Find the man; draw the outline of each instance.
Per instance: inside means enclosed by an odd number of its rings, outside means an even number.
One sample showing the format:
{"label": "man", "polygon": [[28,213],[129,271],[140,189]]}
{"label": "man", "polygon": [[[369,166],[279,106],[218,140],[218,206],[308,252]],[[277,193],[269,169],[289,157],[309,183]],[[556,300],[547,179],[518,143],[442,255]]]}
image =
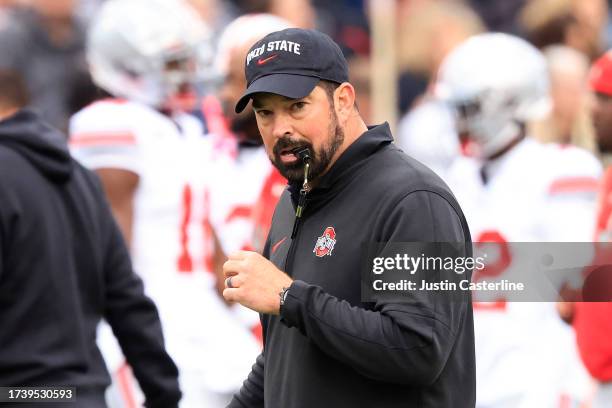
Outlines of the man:
{"label": "man", "polygon": [[348,80],[347,64],[338,46],[327,36],[314,30],[288,29],[267,35],[252,46],[244,62],[248,88],[235,107],[240,113],[252,98],[259,129],[270,160],[289,181],[289,187],[279,199],[263,255],[245,251],[232,253],[223,267],[227,277],[224,297],[262,313],[264,349],[239,393],[234,398],[229,407],[413,407],[474,406],[474,351],[471,304],[468,297],[453,303],[429,294],[408,295],[404,302],[385,301],[367,302],[361,299],[360,265],[363,244],[401,242],[458,242],[470,247],[470,236],[465,218],[449,190],[438,177],[395,147],[387,123],[367,129],[355,105],[355,90]]}
{"label": "man", "polygon": [[[596,138],[598,148],[604,159],[604,164],[608,165],[608,156],[612,151],[612,49],[598,59],[591,68],[589,76],[589,85],[594,97],[592,112],[592,117]],[[605,229],[606,225],[600,225],[600,229]]]}
{"label": "man", "polygon": [[[224,253],[231,253],[240,249],[262,251],[272,219],[272,213],[287,182],[269,162],[258,130],[254,112],[245,110],[240,114],[234,113],[234,105],[246,86],[244,75],[244,60],[251,45],[269,33],[290,27],[289,23],[276,16],[264,13],[239,16],[226,27],[220,37],[216,57],[216,68],[225,76],[217,97],[210,95],[205,98],[203,104],[204,117],[211,133],[219,141],[218,145],[231,147],[226,155],[221,151],[215,154],[213,173],[217,176],[211,179],[211,218]],[[233,305],[232,309],[240,320],[261,340],[261,326],[258,314],[239,305]],[[218,280],[219,294],[224,290],[224,278]]]}
{"label": "man", "polygon": [[[575,304],[573,323],[576,333],[579,350],[586,367],[592,376],[599,381],[600,385],[593,403],[593,408],[600,408],[612,406],[612,346],[609,340],[612,333],[612,302],[586,302]],[[590,71],[589,84],[594,96],[592,115],[596,136],[597,143],[605,164],[612,149],[612,51],[608,51],[595,62]],[[610,198],[612,194],[612,167],[608,167],[603,178],[602,188],[600,192],[597,222],[597,240],[609,242],[612,231],[612,202]]]}
{"label": "man", "polygon": [[103,317],[109,322],[144,392],[147,407],[177,407],[180,396],[177,369],[165,350],[161,326],[155,305],[144,295],[142,282],[133,272],[127,249],[104,197],[102,188],[97,178],[71,158],[65,145],[65,137],[29,110],[19,110],[26,102],[17,75],[0,71],[0,226],[0,361],[0,384],[10,387],[61,386],[76,386],[76,402],[54,402],[53,407],[106,408],[105,391],[110,381],[104,361],[95,343],[97,326]]}
{"label": "man", "polygon": [[289,23],[275,16],[268,14],[253,14],[239,17],[227,26],[220,37],[216,65],[225,77],[218,94],[222,108],[223,122],[227,125],[221,129],[211,129],[211,132],[224,134],[233,139],[236,147],[235,155],[224,155],[223,160],[217,160],[215,184],[211,187],[212,193],[212,217],[219,220],[214,224],[220,226],[218,233],[223,248],[226,254],[241,249],[262,250],[271,220],[271,212],[268,219],[256,220],[257,207],[274,208],[287,182],[270,163],[265,152],[253,111],[244,111],[239,114],[234,113],[234,102],[241,96],[246,84],[244,76],[244,61],[251,45],[269,33],[289,27]]}
{"label": "man", "polygon": [[[405,152],[430,168],[443,179],[460,150],[454,127],[452,110],[432,95],[433,87],[438,70],[445,56],[455,47],[469,37],[484,31],[484,25],[476,12],[463,2],[426,2],[416,8],[411,17],[415,21],[423,21],[418,24],[403,24],[402,40],[407,52],[404,54],[409,57],[418,38],[424,37],[424,41],[418,49],[422,50],[420,59],[425,62],[425,72],[429,85],[427,91],[411,104],[410,108],[398,124],[396,143]],[[420,28],[423,23],[427,29]]]}
{"label": "man", "polygon": [[[91,27],[88,45],[88,56],[94,83],[114,97],[95,102],[74,115],[71,121],[71,147],[76,157],[100,176],[115,216],[130,247],[136,272],[143,278],[147,292],[157,304],[167,340],[167,350],[178,365],[183,394],[182,407],[224,407],[249,369],[250,361],[260,350],[257,340],[237,322],[215,288],[216,277],[212,272],[213,255],[209,211],[210,146],[199,121],[185,112],[199,69],[196,58],[196,48],[209,45],[205,26],[192,9],[182,1],[148,0],[108,0],[101,8]],[[239,352],[229,358],[222,353],[226,345],[233,345]],[[122,367],[119,360],[114,372]]]}
{"label": "man", "polygon": [[[523,274],[524,260],[511,242],[590,242],[594,231],[593,213],[600,166],[590,153],[574,147],[540,143],[526,135],[527,122],[546,116],[550,108],[548,75],[545,59],[539,51],[522,39],[510,35],[488,33],[471,37],[451,52],[441,68],[435,93],[455,111],[456,128],[468,157],[457,158],[446,177],[466,213],[475,243],[494,242],[492,253],[503,254],[489,259],[487,271],[473,275],[474,282],[517,278],[527,286]],[[557,316],[553,299],[549,302],[524,302],[507,300],[506,293],[491,293],[491,297],[478,297],[474,310],[478,394],[477,407],[555,407],[582,399],[588,389],[588,380],[577,356],[571,331]]]}

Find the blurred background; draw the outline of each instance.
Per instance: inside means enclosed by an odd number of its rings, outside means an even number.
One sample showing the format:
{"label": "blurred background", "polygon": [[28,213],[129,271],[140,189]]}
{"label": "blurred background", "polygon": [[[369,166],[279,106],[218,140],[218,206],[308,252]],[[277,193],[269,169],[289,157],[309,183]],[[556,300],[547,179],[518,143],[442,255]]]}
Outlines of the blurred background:
{"label": "blurred background", "polygon": [[[374,1],[352,0],[325,1],[321,0],[189,0],[217,39],[224,27],[236,17],[249,13],[269,13],[280,16],[295,26],[313,28],[326,32],[341,45],[351,66],[351,79],[358,91],[361,112],[369,124],[386,120],[396,123],[412,109],[426,92],[444,56],[466,37],[482,31],[499,31],[519,35],[547,53],[553,78],[554,114],[546,138],[587,143],[589,130],[580,113],[583,99],[569,97],[580,94],[589,63],[612,45],[612,25],[610,21],[610,1],[600,0],[387,0]],[[47,118],[57,126],[66,130],[68,118],[88,102],[85,54],[85,39],[88,25],[104,0],[0,0],[0,67],[16,70],[23,75],[34,106],[39,107]]]}
{"label": "blurred background", "polygon": [[[214,262],[235,249],[262,249],[275,203],[284,187],[284,181],[269,165],[252,117],[234,115],[231,108],[245,87],[241,64],[250,45],[274,28],[293,27],[314,28],[329,34],[341,47],[349,63],[350,81],[356,87],[359,110],[367,125],[389,121],[398,146],[445,177],[446,171],[460,154],[460,142],[452,122],[456,114],[432,98],[439,72],[445,58],[461,43],[478,33],[501,32],[521,37],[542,52],[547,64],[552,109],[546,117],[526,124],[530,135],[541,142],[576,146],[600,160],[604,167],[610,163],[609,152],[597,139],[597,132],[610,131],[611,108],[602,106],[602,90],[598,90],[601,105],[588,81],[592,64],[612,47],[612,0],[192,0],[185,0],[206,31],[206,40],[196,44],[197,74],[193,94],[184,95],[177,91],[172,110],[179,106],[196,118],[213,146],[209,179],[206,198],[208,231],[201,237],[218,257],[210,255],[206,269],[214,275]],[[120,91],[124,83],[102,83],[92,78],[92,59],[88,55],[88,31],[96,23],[105,0],[0,0],[0,72],[14,76],[10,90],[54,125],[65,132],[75,155],[85,161],[97,153],[93,134],[105,129],[104,114],[81,129],[79,112],[108,97],[133,99]],[[115,382],[109,395],[110,407],[135,407],[143,400],[135,385],[125,385],[129,374],[115,346],[101,345]],[[557,407],[589,407],[600,383],[610,385],[612,368],[605,373],[589,371],[587,385],[575,393],[578,397],[561,401]],[[262,346],[256,317],[237,311],[234,317]],[[560,304],[560,317],[571,323],[575,311],[571,304]],[[603,217],[601,229],[610,230],[610,213],[592,212],[592,220]],[[226,398],[238,387],[218,385],[214,387]],[[153,104],[153,109],[180,123],[166,107]],[[612,330],[609,324],[598,341],[612,343]],[[171,71],[179,59],[166,60],[164,70]],[[253,23],[248,17],[264,14],[267,19]],[[125,72],[137,79],[138,74],[125,65]],[[135,32],[139,30],[138,16],[133,15]],[[222,279],[216,279],[216,290],[222,290]],[[231,341],[220,332],[220,344]],[[610,105],[612,84],[605,92]],[[605,81],[612,82],[612,71],[607,71]],[[547,405],[520,405],[529,408],[540,408]],[[605,182],[603,188],[612,189],[612,181]],[[136,235],[131,249],[139,248]],[[0,91],[8,96],[9,87]],[[248,151],[250,145],[261,149]],[[137,173],[142,181],[146,173]]]}

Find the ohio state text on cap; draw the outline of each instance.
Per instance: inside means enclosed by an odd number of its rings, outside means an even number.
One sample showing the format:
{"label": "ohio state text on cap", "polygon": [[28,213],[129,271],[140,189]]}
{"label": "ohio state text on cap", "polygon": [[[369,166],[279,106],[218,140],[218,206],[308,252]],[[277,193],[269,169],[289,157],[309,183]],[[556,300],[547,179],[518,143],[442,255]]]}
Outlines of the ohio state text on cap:
{"label": "ohio state text on cap", "polygon": [[339,47],[329,36],[318,31],[292,28],[269,34],[257,42],[250,48],[245,61],[245,73],[247,81],[247,89],[235,106],[236,113],[242,112],[254,94],[262,92],[276,94],[293,99],[298,99],[309,95],[320,80],[342,83],[348,81],[348,66],[346,60]]}

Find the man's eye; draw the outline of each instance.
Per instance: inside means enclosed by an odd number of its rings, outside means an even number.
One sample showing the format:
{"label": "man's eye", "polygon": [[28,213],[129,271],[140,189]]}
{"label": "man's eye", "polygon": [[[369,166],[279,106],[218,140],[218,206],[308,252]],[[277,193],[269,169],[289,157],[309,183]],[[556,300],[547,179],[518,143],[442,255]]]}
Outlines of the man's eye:
{"label": "man's eye", "polygon": [[262,117],[266,117],[270,116],[271,112],[272,111],[266,110],[257,110],[256,112],[258,116]]}
{"label": "man's eye", "polygon": [[293,104],[292,105],[292,110],[294,110],[294,111],[303,109],[306,105],[306,104],[307,103],[299,101],[301,102],[297,102]]}

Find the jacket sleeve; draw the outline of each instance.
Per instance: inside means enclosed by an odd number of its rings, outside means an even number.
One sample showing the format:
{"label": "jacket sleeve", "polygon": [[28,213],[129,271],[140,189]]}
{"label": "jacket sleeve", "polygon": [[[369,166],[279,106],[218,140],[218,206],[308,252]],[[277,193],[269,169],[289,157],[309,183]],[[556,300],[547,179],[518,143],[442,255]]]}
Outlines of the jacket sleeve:
{"label": "jacket sleeve", "polygon": [[[281,321],[290,327],[296,327],[325,353],[351,367],[365,376],[380,381],[417,386],[427,385],[435,382],[445,365],[467,313],[471,313],[471,303],[467,294],[461,301],[451,301],[426,291],[410,292],[405,302],[397,303],[378,301],[371,310],[353,306],[323,291],[320,287],[296,280],[289,289],[287,298],[281,312]],[[381,236],[385,242],[450,242],[461,243],[469,239],[469,232],[464,234],[465,225],[455,209],[442,196],[426,191],[418,191],[405,196],[385,218]]]}
{"label": "jacket sleeve", "polygon": [[227,408],[264,408],[264,365],[265,359],[263,351],[257,358],[251,372],[238,393],[236,394]]}
{"label": "jacket sleeve", "polygon": [[[240,390],[233,398],[227,408],[264,408],[264,376],[265,354],[265,347],[264,350],[257,358],[255,363],[252,368],[251,372],[243,384]],[[263,256],[267,258],[269,257],[270,247],[270,240],[268,236],[266,240],[263,251]]]}
{"label": "jacket sleeve", "polygon": [[160,319],[155,305],[144,293],[142,281],[133,271],[127,247],[108,207],[105,202],[104,217],[109,232],[105,263],[105,283],[106,287],[105,316],[113,331],[145,395],[145,406],[149,408],[177,407],[181,396],[178,381],[178,369],[165,350],[164,341]]}

